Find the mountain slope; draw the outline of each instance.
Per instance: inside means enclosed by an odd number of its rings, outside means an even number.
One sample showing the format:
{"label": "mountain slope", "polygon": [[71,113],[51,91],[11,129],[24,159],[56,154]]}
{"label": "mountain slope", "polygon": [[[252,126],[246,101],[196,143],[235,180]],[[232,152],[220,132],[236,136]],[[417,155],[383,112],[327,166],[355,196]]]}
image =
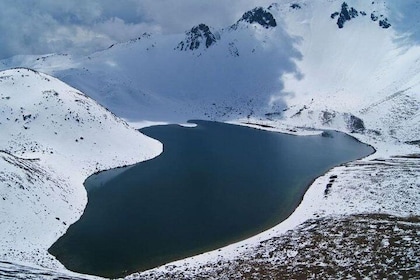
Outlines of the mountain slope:
{"label": "mountain slope", "polygon": [[[273,126],[284,124],[294,127],[327,128],[360,133],[357,137],[375,146],[381,153],[387,150],[392,154],[395,150],[387,148],[379,149],[387,145],[397,143],[402,153],[415,147],[402,148],[398,143],[417,141],[420,137],[420,131],[416,125],[420,120],[419,112],[420,72],[420,49],[418,44],[410,38],[409,34],[400,33],[399,24],[411,22],[415,25],[420,26],[412,17],[399,19],[392,15],[399,14],[398,6],[392,5],[393,11],[385,1],[349,1],[345,2],[337,1],[321,2],[295,1],[290,3],[274,4],[270,10],[284,20],[286,30],[291,37],[296,38],[295,48],[302,55],[302,59],[295,60],[297,72],[287,73],[282,76],[283,91],[272,98],[281,100],[288,106],[282,109],[270,111],[263,117],[255,117],[250,121]],[[337,17],[343,14],[343,8],[357,15],[339,25]],[[387,20],[391,26],[384,28],[377,21],[370,18],[372,14]],[[413,4],[413,9],[420,7],[418,2]],[[251,122],[242,118],[241,122]]]}
{"label": "mountain slope", "polygon": [[[201,23],[184,34],[166,35],[145,34],[138,38],[124,43],[113,45],[109,49],[81,58],[64,55],[54,55],[39,57],[16,57],[2,62],[7,66],[23,65],[47,72],[82,90],[115,113],[131,121],[184,121],[191,118],[226,120],[253,118],[266,118],[289,123],[295,126],[328,127],[353,131],[348,126],[349,118],[357,117],[373,125],[365,109],[400,92],[408,96],[413,103],[420,89],[420,48],[402,28],[410,23],[418,27],[417,19],[400,15],[403,4],[389,3],[385,1],[283,1],[266,8],[256,8],[247,12],[232,26],[218,30]],[[384,128],[372,126],[365,128],[378,131]],[[414,2],[412,9],[418,9],[419,3]],[[409,136],[406,140],[416,140]]]}
{"label": "mountain slope", "polygon": [[[265,110],[269,106],[270,95],[281,90],[280,76],[287,71],[294,71],[294,64],[292,58],[300,57],[293,47],[293,39],[284,31],[283,27],[277,27],[269,21],[266,25],[263,20],[264,14],[272,16],[267,9],[258,8],[248,12],[236,23],[225,29],[216,30],[204,24],[199,24],[184,34],[166,35],[155,35],[145,34],[137,39],[124,43],[113,45],[109,49],[81,58],[72,58],[54,55],[49,57],[32,59],[14,58],[4,64],[15,67],[19,60],[26,66],[47,72],[80,89],[118,115],[131,120],[184,120],[191,117],[226,119],[230,115],[248,114],[253,110]],[[67,60],[67,66],[63,65],[63,60]]]}
{"label": "mountain slope", "polygon": [[64,233],[68,226],[79,218],[83,211],[87,201],[86,192],[82,184],[89,175],[100,170],[125,165],[152,158],[161,152],[162,148],[160,143],[143,135],[129,127],[125,122],[115,116],[79,91],[50,76],[27,69],[14,69],[0,72],[0,201],[0,222],[1,226],[0,237],[0,258],[12,261],[27,262],[49,267],[62,267],[47,251],[54,241]]}
{"label": "mountain slope", "polygon": [[[275,267],[277,258],[269,255],[280,235],[306,221],[305,230],[310,234],[313,227],[325,222],[333,229],[335,219],[342,223],[340,216],[376,213],[406,217],[419,217],[419,177],[418,159],[420,152],[420,47],[417,35],[420,25],[415,12],[420,10],[420,1],[334,1],[293,0],[274,4],[266,8],[257,8],[245,13],[238,21],[223,29],[216,29],[201,23],[182,34],[168,35],[145,34],[136,39],[115,45],[86,57],[73,57],[69,55],[21,56],[2,61],[3,67],[24,66],[35,68],[56,76],[84,92],[115,113],[129,121],[154,121],[177,122],[195,118],[214,119],[293,133],[301,132],[300,128],[334,129],[350,133],[358,139],[374,146],[377,152],[368,158],[335,168],[315,180],[299,207],[287,221],[261,235],[223,249],[165,266],[133,277],[170,277],[193,269],[199,276],[203,267],[217,273],[218,265],[228,267],[231,260],[241,264],[242,254],[256,258],[260,242],[270,240],[274,245],[264,249],[269,263]],[[85,112],[80,120],[79,102],[71,99],[71,113],[65,113],[68,107],[57,109],[63,124],[67,123],[81,133],[63,138],[41,128],[45,120],[52,129],[60,127],[43,114],[43,121],[32,127],[45,104],[38,95],[36,111],[27,110],[28,106],[14,105],[12,114],[7,106],[3,113],[11,122],[18,119],[3,139],[1,158],[5,174],[15,174],[27,181],[46,181],[44,173],[57,173],[57,164],[63,171],[86,160],[87,170],[69,170],[69,174],[88,174],[94,171],[96,162],[77,150],[90,139],[85,124],[92,121],[91,128],[99,128],[98,136],[104,134],[102,113],[95,114],[96,122]],[[48,224],[59,223],[61,228],[49,240],[54,240],[64,225],[77,216],[59,211],[57,217],[48,215]],[[4,253],[4,257],[41,263],[30,255],[45,254],[18,248],[15,253]],[[82,178],[69,178],[60,173],[47,183],[53,187],[74,180],[81,187]],[[20,222],[16,225],[4,218],[12,232],[23,232],[20,228],[25,219],[16,214]],[[392,223],[393,217],[366,216],[373,223]],[[46,248],[47,242],[35,240],[21,246]],[[285,252],[287,259],[293,261],[300,247],[296,246]],[[12,252],[16,249],[10,236],[2,252]],[[112,156],[98,152],[93,158],[107,157],[104,168],[110,166]],[[35,135],[26,134],[35,130],[46,137],[35,143],[31,142]],[[115,150],[115,157],[122,159],[132,153],[123,150]],[[4,175],[3,182],[13,183],[18,191],[20,182]],[[57,99],[46,85],[43,90],[50,101]],[[346,233],[345,227],[333,238],[339,242]],[[9,95],[1,92],[1,104],[7,104]],[[92,154],[91,142],[80,150]],[[372,229],[366,234],[375,236],[382,232]],[[84,196],[70,192],[60,197]],[[34,170],[28,178],[24,168]],[[22,84],[18,91],[25,91],[28,84]],[[114,139],[113,151],[121,143]],[[9,90],[14,89],[13,81],[8,81]],[[408,231],[419,226],[415,220]],[[114,138],[118,133],[110,133],[107,137]],[[12,72],[17,80],[21,73]],[[46,200],[45,206],[56,200]],[[77,212],[85,205],[80,202]],[[55,101],[47,107],[54,108]],[[411,12],[406,14],[407,4]]]}

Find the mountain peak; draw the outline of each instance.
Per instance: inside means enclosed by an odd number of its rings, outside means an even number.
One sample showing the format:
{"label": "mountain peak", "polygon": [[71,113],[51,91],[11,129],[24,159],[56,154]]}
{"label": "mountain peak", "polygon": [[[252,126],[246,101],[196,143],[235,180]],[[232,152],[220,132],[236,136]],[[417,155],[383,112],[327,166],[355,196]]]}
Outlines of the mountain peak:
{"label": "mountain peak", "polygon": [[277,25],[276,21],[272,14],[267,10],[261,7],[257,7],[243,14],[242,18],[236,23],[242,22],[246,22],[251,24],[256,23],[257,23],[267,29],[271,27],[276,27]]}
{"label": "mountain peak", "polygon": [[[368,14],[364,11],[358,11],[353,7],[349,7],[349,5],[345,2],[344,1],[341,5],[341,10],[335,12],[331,14],[331,18],[334,19],[337,17],[337,24],[338,28],[342,29],[344,26],[345,22],[349,21],[359,16],[359,13],[361,16],[365,16]],[[388,21],[388,19],[382,14],[378,16],[376,11],[373,11],[370,16],[372,21],[374,22],[379,20],[379,26],[385,29],[389,28],[391,25]],[[374,4],[374,2],[371,3]]]}
{"label": "mountain peak", "polygon": [[202,43],[205,44],[205,47],[208,48],[215,43],[218,39],[216,35],[211,32],[210,27],[205,24],[202,23],[193,27],[191,30],[186,33],[186,39],[182,41],[178,44],[177,49],[182,50],[180,51],[193,50],[198,49]]}

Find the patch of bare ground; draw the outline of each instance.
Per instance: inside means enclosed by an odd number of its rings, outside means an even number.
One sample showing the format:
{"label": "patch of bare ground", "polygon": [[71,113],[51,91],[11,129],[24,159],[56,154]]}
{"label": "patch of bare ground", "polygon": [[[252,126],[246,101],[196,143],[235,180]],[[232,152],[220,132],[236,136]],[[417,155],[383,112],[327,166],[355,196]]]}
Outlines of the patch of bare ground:
{"label": "patch of bare ground", "polygon": [[420,216],[414,216],[403,218],[381,214],[359,214],[361,215],[340,216],[309,220],[284,234],[262,242],[253,249],[230,260],[220,260],[196,267],[184,268],[167,266],[165,270],[145,272],[128,277],[132,279],[308,279],[312,278],[323,279],[360,279],[366,277],[370,279],[420,279]]}

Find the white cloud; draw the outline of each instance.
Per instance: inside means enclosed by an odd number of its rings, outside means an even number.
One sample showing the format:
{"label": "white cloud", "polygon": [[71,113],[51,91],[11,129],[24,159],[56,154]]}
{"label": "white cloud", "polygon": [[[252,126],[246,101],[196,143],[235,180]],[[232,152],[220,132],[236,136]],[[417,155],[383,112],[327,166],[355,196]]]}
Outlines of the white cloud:
{"label": "white cloud", "polygon": [[217,27],[223,27],[232,24],[246,11],[256,6],[268,6],[273,0],[214,0],[210,1],[180,0],[175,1],[163,0],[123,0],[119,1],[111,0],[76,0],[68,1],[46,0],[29,1],[21,0],[2,0],[0,12],[0,34],[1,38],[0,51],[0,58],[4,58],[18,54],[41,54],[55,52],[87,53],[108,47],[113,43],[128,40],[139,36],[145,32],[160,33],[180,33],[199,23],[204,23]]}
{"label": "white cloud", "polygon": [[154,0],[143,0],[141,6],[146,16],[162,26],[163,33],[173,33],[182,32],[200,23],[204,23],[219,28],[228,26],[232,24],[241,17],[243,13],[257,6],[269,6],[274,0],[216,0],[208,1],[186,0],[178,1],[162,0],[158,1]]}
{"label": "white cloud", "polygon": [[126,23],[124,20],[117,17],[114,17],[102,22],[95,24],[90,28],[99,34],[105,34],[111,39],[119,42],[138,37],[145,32],[160,33],[162,28],[158,25],[155,25],[147,23],[139,23],[135,24],[131,23]]}

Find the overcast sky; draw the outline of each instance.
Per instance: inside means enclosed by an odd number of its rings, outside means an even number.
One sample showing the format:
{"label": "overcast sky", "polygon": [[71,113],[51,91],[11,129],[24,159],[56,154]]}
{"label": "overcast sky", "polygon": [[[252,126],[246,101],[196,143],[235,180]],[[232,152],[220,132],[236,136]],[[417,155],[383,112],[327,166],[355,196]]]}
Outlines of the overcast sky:
{"label": "overcast sky", "polygon": [[0,0],[0,59],[5,58],[18,54],[43,54],[55,52],[64,53],[88,53],[105,48],[113,43],[127,40],[138,37],[145,32],[160,33],[180,33],[199,23],[205,23],[215,27],[225,27],[235,22],[244,12],[257,6],[268,6],[274,0],[132,0]]}

